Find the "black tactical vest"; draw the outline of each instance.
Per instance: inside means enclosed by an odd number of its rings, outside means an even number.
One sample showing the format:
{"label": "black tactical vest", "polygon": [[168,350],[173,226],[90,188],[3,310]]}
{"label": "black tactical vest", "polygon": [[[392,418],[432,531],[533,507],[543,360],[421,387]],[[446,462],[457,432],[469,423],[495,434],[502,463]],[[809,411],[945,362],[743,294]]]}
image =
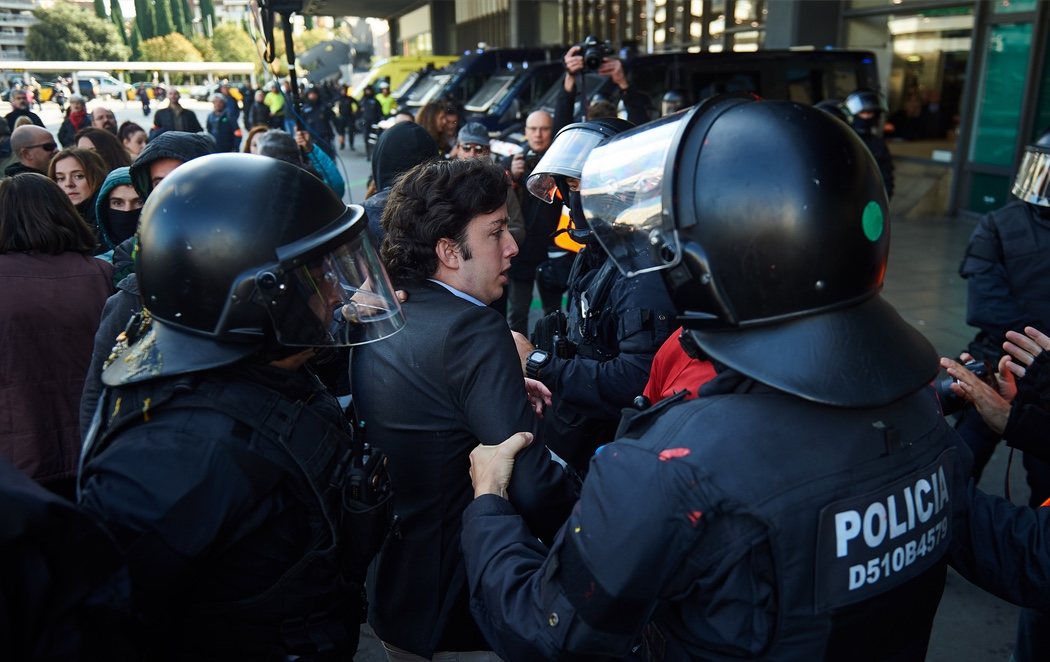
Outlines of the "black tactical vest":
{"label": "black tactical vest", "polygon": [[389,532],[392,514],[392,497],[385,474],[375,481],[379,489],[371,492],[362,485],[362,465],[375,477],[376,463],[386,464],[381,454],[373,453],[370,462],[362,462],[345,420],[327,420],[302,401],[293,401],[282,394],[252,382],[215,372],[145,382],[106,391],[96,423],[86,440],[82,467],[115,441],[121,431],[142,423],[157,411],[208,409],[218,411],[237,421],[247,443],[292,478],[292,492],[307,509],[311,543],[301,558],[269,586],[248,598],[222,603],[197,602],[189,605],[179,619],[186,629],[187,647],[221,655],[227,650],[252,659],[285,659],[291,653],[311,660],[327,654],[352,654],[356,649],[360,623],[364,622],[367,607],[363,590],[365,570]]}
{"label": "black tactical vest", "polygon": [[[1050,251],[1050,221],[1037,214],[1032,205],[1016,200],[1002,208],[990,213],[988,217],[997,235],[998,245],[992,240],[970,242],[959,273],[964,277],[983,271],[988,263],[1001,264],[1005,267],[1011,295],[1023,309],[1045,324],[1050,324],[1050,259],[1046,259]],[[1001,353],[1001,339],[991,339],[997,350],[993,353],[996,359]]]}
{"label": "black tactical vest", "polygon": [[[642,445],[669,461],[689,463],[701,483],[676,487],[707,494],[709,510],[698,514],[709,526],[693,551],[695,568],[704,567],[689,593],[680,593],[658,610],[652,623],[660,632],[658,654],[666,659],[703,659],[725,655],[780,660],[924,659],[934,614],[942,592],[954,512],[961,504],[967,466],[955,434],[943,421],[932,394],[925,389],[883,408],[847,409],[823,406],[776,392],[719,395],[660,405],[644,413],[626,414],[617,443]],[[655,489],[640,475],[636,490]]]}

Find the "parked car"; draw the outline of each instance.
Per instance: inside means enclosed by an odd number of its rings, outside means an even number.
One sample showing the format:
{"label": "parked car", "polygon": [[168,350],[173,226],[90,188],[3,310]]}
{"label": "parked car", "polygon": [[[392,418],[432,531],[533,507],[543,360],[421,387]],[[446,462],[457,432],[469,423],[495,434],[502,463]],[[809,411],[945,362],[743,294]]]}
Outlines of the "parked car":
{"label": "parked car", "polygon": [[79,71],[75,73],[77,80],[90,79],[95,86],[95,94],[98,96],[121,99],[125,99],[127,94],[128,90],[133,89],[131,85],[121,82],[108,73],[101,71]]}

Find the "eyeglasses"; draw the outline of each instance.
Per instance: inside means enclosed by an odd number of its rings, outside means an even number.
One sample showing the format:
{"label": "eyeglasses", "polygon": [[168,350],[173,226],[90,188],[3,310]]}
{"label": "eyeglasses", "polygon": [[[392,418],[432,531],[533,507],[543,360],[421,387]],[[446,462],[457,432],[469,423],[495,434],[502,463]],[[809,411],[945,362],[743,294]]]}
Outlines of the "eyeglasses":
{"label": "eyeglasses", "polygon": [[461,144],[461,149],[466,152],[472,152],[476,154],[482,154],[488,152],[490,147],[477,144]]}
{"label": "eyeglasses", "polygon": [[24,148],[27,149],[41,148],[48,152],[54,152],[57,148],[57,144],[54,142],[49,142],[28,146]]}

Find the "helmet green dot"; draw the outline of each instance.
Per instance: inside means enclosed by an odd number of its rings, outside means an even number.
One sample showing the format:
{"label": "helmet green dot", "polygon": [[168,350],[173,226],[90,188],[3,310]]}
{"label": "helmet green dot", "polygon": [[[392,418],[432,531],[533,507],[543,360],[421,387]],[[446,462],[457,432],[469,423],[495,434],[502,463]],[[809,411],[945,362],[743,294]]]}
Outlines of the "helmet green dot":
{"label": "helmet green dot", "polygon": [[874,201],[870,201],[864,209],[862,217],[862,225],[863,231],[867,239],[872,242],[878,241],[883,234],[884,226],[884,214],[879,204]]}

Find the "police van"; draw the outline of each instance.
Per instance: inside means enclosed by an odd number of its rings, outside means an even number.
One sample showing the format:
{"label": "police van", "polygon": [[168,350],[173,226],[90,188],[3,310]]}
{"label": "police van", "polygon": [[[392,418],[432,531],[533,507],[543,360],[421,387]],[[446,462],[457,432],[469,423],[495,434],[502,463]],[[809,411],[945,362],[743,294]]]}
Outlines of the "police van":
{"label": "police van", "polygon": [[465,103],[464,108],[467,121],[478,121],[491,132],[498,132],[524,120],[529,111],[555,81],[562,81],[564,73],[563,62],[559,60],[555,62],[525,63],[516,64],[495,74]]}
{"label": "police van", "polygon": [[497,73],[510,71],[525,64],[560,59],[564,51],[561,47],[535,48],[504,48],[482,49],[464,54],[457,62],[442,69],[430,73],[415,86],[401,101],[401,105],[414,113],[428,102],[438,99],[447,99],[462,105],[472,98]]}
{"label": "police van", "polygon": [[[754,92],[765,98],[813,104],[825,99],[842,99],[857,89],[879,90],[879,80],[874,53],[867,51],[839,50],[767,50],[754,52],[696,53],[664,53],[624,58],[624,66],[632,90],[646,94],[649,99],[649,119],[659,117],[661,99],[666,92],[675,91],[682,95],[686,108],[713,94],[737,91]],[[589,72],[584,76],[583,87],[589,103],[600,98],[619,103],[619,89],[608,77]],[[561,85],[560,81],[550,87],[534,108],[553,113]],[[574,117],[580,117],[580,108],[578,103]]]}

